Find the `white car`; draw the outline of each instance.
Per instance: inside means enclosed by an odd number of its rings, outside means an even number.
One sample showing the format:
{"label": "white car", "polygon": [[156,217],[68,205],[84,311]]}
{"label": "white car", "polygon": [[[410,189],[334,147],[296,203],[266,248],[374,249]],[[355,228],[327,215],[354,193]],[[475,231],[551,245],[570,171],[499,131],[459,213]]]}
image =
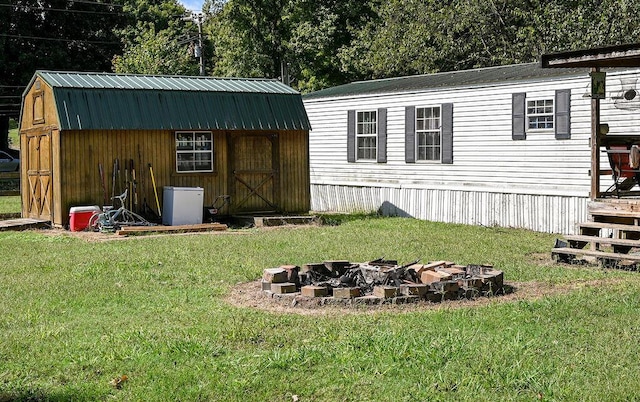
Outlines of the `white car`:
{"label": "white car", "polygon": [[17,158],[15,158],[3,151],[0,151],[0,172],[10,172],[19,171],[19,166],[20,160]]}

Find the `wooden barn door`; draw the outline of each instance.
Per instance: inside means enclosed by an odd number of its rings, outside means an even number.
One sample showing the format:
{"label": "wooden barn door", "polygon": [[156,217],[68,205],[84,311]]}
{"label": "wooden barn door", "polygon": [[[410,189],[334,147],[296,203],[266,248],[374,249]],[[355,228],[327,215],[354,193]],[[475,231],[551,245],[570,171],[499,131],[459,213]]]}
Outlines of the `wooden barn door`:
{"label": "wooden barn door", "polygon": [[27,154],[22,156],[22,163],[26,163],[27,186],[26,207],[27,217],[46,220],[52,220],[52,197],[53,199],[51,166],[52,162],[51,143],[52,131],[29,133],[26,136],[26,148]]}
{"label": "wooden barn door", "polygon": [[229,157],[230,169],[231,210],[237,213],[270,212],[279,211],[279,173],[278,136],[274,134],[244,134],[244,135],[230,135],[230,153]]}

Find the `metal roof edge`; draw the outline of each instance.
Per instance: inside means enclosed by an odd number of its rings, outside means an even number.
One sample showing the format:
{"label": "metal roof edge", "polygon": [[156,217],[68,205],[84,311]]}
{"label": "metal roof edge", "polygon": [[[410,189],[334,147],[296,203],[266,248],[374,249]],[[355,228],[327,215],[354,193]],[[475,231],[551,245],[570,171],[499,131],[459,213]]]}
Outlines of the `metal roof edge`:
{"label": "metal roof edge", "polygon": [[[356,91],[356,90],[334,95],[330,93],[322,96],[307,96],[311,94],[302,95],[304,103],[336,101],[357,98],[361,98],[404,95],[417,94],[450,90],[478,89],[506,85],[537,82],[542,81],[556,81],[570,78],[573,79],[587,76],[589,69],[581,67],[575,68],[554,69],[561,73],[549,75],[543,75],[509,79],[504,81],[497,80],[481,82],[474,84],[468,84],[437,86],[432,86],[420,88],[399,89],[395,90],[367,91]],[[602,70],[612,75],[619,75],[627,72],[640,71],[640,67],[622,67],[618,68],[605,68]],[[423,75],[396,77],[387,79],[375,80],[370,80],[376,82],[417,77],[422,78],[439,74],[450,74],[455,72],[445,72]],[[529,66],[540,65],[537,63],[526,63],[522,64],[503,66],[500,67],[506,67]],[[353,84],[361,83],[365,84],[371,81],[357,81],[352,83],[325,89],[339,88],[343,86],[349,86]],[[461,73],[479,70],[484,70],[493,69],[497,67],[490,67],[486,68],[473,70],[460,70]],[[321,89],[319,92],[326,91]],[[553,70],[544,69],[548,71]]]}
{"label": "metal roof edge", "polygon": [[[448,89],[464,89],[488,87],[507,82],[513,83],[539,81],[540,79],[553,80],[560,79],[573,76],[577,77],[583,74],[588,73],[588,69],[582,68],[564,68],[562,73],[557,73],[546,77],[542,75],[515,79],[485,81],[474,84],[467,84],[436,86],[431,86],[419,88],[412,88],[406,89],[370,91],[365,90],[359,91],[356,89],[347,93],[332,95],[329,91],[336,88],[379,83],[399,81],[402,80],[416,80],[421,78],[458,75],[483,72],[491,70],[508,69],[513,69],[519,67],[530,67],[539,66],[538,62],[486,67],[476,69],[448,71],[429,74],[424,74],[369,80],[356,81],[338,86],[328,88],[307,94],[302,95],[304,102],[311,101],[334,100],[356,97],[375,96],[383,96],[405,94],[422,93]],[[326,96],[321,93],[325,91],[329,92]],[[561,71],[559,68],[554,71]]]}
{"label": "metal roof edge", "polygon": [[[37,70],[31,80],[30,86],[38,75],[52,88],[63,87],[67,86],[56,84],[53,79],[53,75],[66,75],[72,77],[103,77],[118,78],[165,79],[180,79],[193,82],[201,80],[202,81],[213,82],[217,81],[231,83],[235,82],[254,83],[267,83],[281,88],[280,92],[254,91],[235,91],[227,90],[215,91],[211,89],[197,89],[201,91],[214,92],[237,92],[272,93],[293,94],[302,95],[299,91],[273,78],[260,78],[252,77],[248,78],[238,77],[187,76],[183,75],[133,74],[98,72],[57,71],[55,70]],[[115,87],[111,89],[135,90],[136,89],[153,89],[151,88],[145,88]],[[152,88],[156,90],[187,90],[183,88]],[[71,87],[78,88],[93,89],[93,86],[87,86],[79,85]]]}

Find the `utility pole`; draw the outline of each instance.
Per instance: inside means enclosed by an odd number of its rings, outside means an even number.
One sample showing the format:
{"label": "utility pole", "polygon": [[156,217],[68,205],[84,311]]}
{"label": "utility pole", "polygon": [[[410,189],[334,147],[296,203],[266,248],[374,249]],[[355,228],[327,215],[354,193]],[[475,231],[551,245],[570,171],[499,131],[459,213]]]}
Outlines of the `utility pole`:
{"label": "utility pole", "polygon": [[183,17],[182,19],[192,21],[197,25],[198,29],[198,43],[194,49],[194,56],[199,59],[199,73],[201,77],[205,75],[203,47],[203,42],[202,25],[204,18],[204,14],[202,13],[191,12],[191,14]]}

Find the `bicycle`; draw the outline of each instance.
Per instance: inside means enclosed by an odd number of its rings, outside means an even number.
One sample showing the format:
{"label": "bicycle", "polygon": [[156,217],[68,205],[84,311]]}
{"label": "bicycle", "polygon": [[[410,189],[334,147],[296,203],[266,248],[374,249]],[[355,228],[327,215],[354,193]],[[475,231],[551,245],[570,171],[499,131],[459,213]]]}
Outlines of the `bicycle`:
{"label": "bicycle", "polygon": [[126,209],[125,202],[128,192],[126,188],[123,194],[110,198],[113,200],[117,199],[121,204],[120,208],[116,209],[105,207],[103,211],[94,213],[89,220],[87,228],[90,230],[104,232],[112,232],[120,229],[124,226],[152,226],[153,224],[134,212]]}

